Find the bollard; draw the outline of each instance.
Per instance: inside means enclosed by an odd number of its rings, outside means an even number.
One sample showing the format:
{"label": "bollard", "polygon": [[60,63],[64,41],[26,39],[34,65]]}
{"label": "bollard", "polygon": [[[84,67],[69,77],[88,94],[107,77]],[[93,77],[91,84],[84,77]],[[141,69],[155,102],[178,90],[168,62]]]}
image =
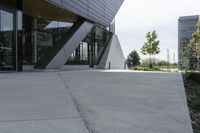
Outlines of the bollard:
{"label": "bollard", "polygon": [[109,71],[111,68],[111,62],[109,62]]}
{"label": "bollard", "polygon": [[126,61],[124,64],[124,70],[126,70]]}

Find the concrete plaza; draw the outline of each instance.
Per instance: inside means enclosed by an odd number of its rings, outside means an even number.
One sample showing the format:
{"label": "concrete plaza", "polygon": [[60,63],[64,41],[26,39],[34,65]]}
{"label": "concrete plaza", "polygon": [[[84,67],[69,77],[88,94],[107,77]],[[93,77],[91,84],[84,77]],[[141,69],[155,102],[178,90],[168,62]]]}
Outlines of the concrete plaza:
{"label": "concrete plaza", "polygon": [[192,129],[185,94],[183,83],[180,73],[163,73],[147,72],[143,73],[139,72],[121,71],[111,71],[83,70],[81,71],[65,71],[43,72],[4,73],[0,73],[0,133],[192,133]]}

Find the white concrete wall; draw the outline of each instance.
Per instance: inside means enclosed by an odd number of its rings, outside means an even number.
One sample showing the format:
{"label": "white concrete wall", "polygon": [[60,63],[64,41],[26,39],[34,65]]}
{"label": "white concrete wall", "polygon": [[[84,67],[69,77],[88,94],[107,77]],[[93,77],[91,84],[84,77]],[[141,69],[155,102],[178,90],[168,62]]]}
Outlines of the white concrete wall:
{"label": "white concrete wall", "polygon": [[99,64],[98,68],[103,69],[109,69],[109,61],[111,65],[111,69],[124,69],[125,59],[120,43],[118,38],[116,34],[114,34],[110,43],[106,49],[102,58]]}

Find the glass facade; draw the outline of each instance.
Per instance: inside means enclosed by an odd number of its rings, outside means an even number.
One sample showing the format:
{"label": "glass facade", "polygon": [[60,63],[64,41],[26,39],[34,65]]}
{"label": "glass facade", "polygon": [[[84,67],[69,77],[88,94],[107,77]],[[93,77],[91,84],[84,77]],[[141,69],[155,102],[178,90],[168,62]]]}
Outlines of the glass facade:
{"label": "glass facade", "polygon": [[[188,45],[189,41],[191,38],[193,33],[197,28],[197,26],[196,25],[199,20],[199,16],[187,16],[185,17],[181,17],[179,18],[178,33],[179,31],[178,40],[178,53],[179,67],[187,67],[191,68],[193,67],[193,63],[190,63],[188,67],[187,65],[189,64],[183,64],[183,53],[184,47],[186,47]],[[193,57],[191,55],[190,59],[191,61]]]}
{"label": "glass facade", "polygon": [[80,44],[77,49],[73,52],[70,58],[67,62],[66,64],[69,65],[89,65],[92,67],[93,65],[97,65],[108,43],[111,38],[113,33],[109,31],[104,27],[96,26],[95,25],[91,31]]}
{"label": "glass facade", "polygon": [[[68,36],[69,30],[77,24],[78,20],[85,20],[78,16],[69,12],[65,11],[60,8],[39,0],[30,2],[19,0],[1,0],[0,3],[0,70],[7,69],[7,68],[11,69],[22,70],[22,65],[29,65],[33,66],[43,59],[47,55],[46,53],[52,50],[53,47],[61,43],[62,40]],[[95,24],[91,31],[80,43],[78,47],[72,54],[70,58],[66,63],[66,65],[88,65],[91,67],[98,64],[102,55],[105,50],[107,45],[111,38],[114,31],[114,20],[109,27],[105,27]],[[36,10],[34,9],[39,6],[45,8]],[[49,14],[50,9],[53,15]],[[47,6],[47,8],[44,7]]]}
{"label": "glass facade", "polygon": [[58,43],[59,40],[63,38],[68,31],[73,25],[73,23],[69,22],[54,21],[42,19],[40,18],[35,18],[27,16],[24,15],[24,24],[25,38],[25,42],[23,48],[23,64],[28,65],[34,64],[44,56],[48,50]]}
{"label": "glass facade", "polygon": [[14,49],[15,45],[14,40],[14,13],[6,9],[4,9],[0,7],[0,69],[15,69],[15,53]]}

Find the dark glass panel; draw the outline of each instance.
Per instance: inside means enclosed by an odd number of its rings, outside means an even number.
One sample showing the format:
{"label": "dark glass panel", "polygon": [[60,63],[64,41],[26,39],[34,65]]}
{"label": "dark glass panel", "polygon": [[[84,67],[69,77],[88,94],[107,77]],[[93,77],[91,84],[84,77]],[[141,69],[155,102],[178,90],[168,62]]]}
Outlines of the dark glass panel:
{"label": "dark glass panel", "polygon": [[13,13],[8,12],[6,11],[0,10],[0,67],[1,69],[8,68],[14,68],[14,62],[13,58],[14,54],[13,55],[14,47],[13,49],[14,43],[14,17]]}
{"label": "dark glass panel", "polygon": [[84,38],[83,43],[82,41],[76,50],[75,50],[71,56],[71,57],[67,62],[66,64],[79,65],[86,65],[86,64],[91,66],[92,67],[94,66],[92,65],[97,65],[105,49],[108,44],[108,43],[112,36],[112,33],[105,28],[106,27],[95,26],[88,35]]}
{"label": "dark glass panel", "polygon": [[[24,64],[32,64],[36,63],[45,55],[47,51],[57,44],[59,40],[63,38],[64,36],[73,25],[73,23],[69,22],[54,21],[42,19],[40,18],[34,18],[25,16],[25,18],[29,20],[30,22],[25,22],[25,25],[26,25],[29,23],[31,24],[28,27],[26,26],[24,26],[25,30],[30,29],[28,33],[28,36],[30,33],[30,37],[26,36],[27,37],[30,38],[26,41],[31,41],[27,43],[26,42],[24,47],[30,47],[27,49],[25,49],[24,53],[25,53],[24,57],[26,57],[26,55],[28,55],[29,61],[26,60],[26,58],[24,58]],[[27,52],[30,51],[32,52]]]}

